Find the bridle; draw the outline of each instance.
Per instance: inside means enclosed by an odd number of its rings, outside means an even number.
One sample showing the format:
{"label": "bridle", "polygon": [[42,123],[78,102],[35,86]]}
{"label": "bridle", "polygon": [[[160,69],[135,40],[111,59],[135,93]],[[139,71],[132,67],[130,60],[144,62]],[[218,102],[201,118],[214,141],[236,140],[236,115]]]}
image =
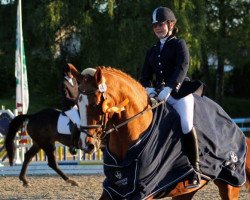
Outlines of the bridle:
{"label": "bridle", "polygon": [[[115,131],[118,132],[118,129],[127,124],[131,121],[139,117],[144,114],[144,113],[154,109],[164,103],[165,103],[164,99],[163,101],[157,103],[152,106],[147,105],[142,111],[136,114],[130,118],[121,123],[117,125],[113,124],[112,127],[113,128],[107,129],[107,122],[108,124],[107,117],[108,113],[106,113],[102,111],[102,116],[99,124],[93,125],[80,126],[80,131],[84,133],[89,137],[99,140],[103,140],[105,138],[111,133]],[[79,94],[82,94],[88,96],[96,93],[97,92],[101,93],[102,96],[101,99],[100,103],[94,106],[103,106],[99,104],[104,104],[102,103],[107,99],[105,91],[101,91],[98,89],[91,91],[83,91],[79,89]],[[91,129],[101,129],[102,134],[99,134],[103,136],[101,137],[100,138],[97,134],[93,135],[89,134],[86,130],[90,130]]]}
{"label": "bridle", "polygon": [[[102,116],[101,119],[98,124],[92,125],[80,126],[80,131],[84,133],[89,137],[99,140],[101,140],[105,138],[107,134],[106,135],[107,123],[107,113],[102,112]],[[100,105],[106,98],[106,96],[104,92],[102,92],[98,89],[90,91],[83,91],[79,88],[78,87],[79,94],[85,95],[87,96],[95,94],[97,92],[101,93],[102,97],[100,98],[102,99],[99,104],[93,105],[96,106],[102,106]],[[89,134],[90,133],[86,130],[90,130],[93,129],[101,129],[103,134],[100,135],[104,135],[103,137],[99,137],[97,134],[93,135]]]}

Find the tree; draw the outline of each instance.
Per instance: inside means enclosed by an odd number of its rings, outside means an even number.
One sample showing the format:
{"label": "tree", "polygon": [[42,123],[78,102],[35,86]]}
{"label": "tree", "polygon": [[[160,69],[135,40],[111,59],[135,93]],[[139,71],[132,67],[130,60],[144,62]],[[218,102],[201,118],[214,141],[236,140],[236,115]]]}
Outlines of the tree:
{"label": "tree", "polygon": [[233,0],[206,0],[207,8],[207,21],[206,26],[207,32],[206,37],[206,44],[208,48],[207,55],[216,55],[217,60],[218,62],[216,72],[215,94],[215,98],[217,102],[222,103],[224,94],[224,82],[225,64],[232,64],[231,51],[231,47],[237,45],[237,39],[233,33],[236,27],[240,27],[244,24],[242,22],[244,18],[249,12],[248,8],[250,4],[248,0],[237,1]]}

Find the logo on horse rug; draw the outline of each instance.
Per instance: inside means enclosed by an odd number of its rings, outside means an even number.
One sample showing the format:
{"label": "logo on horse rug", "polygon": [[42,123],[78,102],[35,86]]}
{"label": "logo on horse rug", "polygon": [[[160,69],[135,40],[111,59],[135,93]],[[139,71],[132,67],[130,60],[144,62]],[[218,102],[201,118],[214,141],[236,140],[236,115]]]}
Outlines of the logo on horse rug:
{"label": "logo on horse rug", "polygon": [[[154,119],[147,133],[143,135],[137,143],[130,148],[124,160],[120,161],[113,156],[107,147],[104,153],[104,172],[106,176],[103,186],[105,191],[109,194],[112,199],[120,199],[124,198],[131,199],[143,199],[148,197],[155,193],[159,196],[164,196],[164,191],[171,188],[174,184],[184,179],[194,171],[188,160],[181,142],[182,136],[179,117],[175,110],[167,105],[163,105],[155,110],[154,115]],[[245,167],[246,147],[245,136],[220,106],[205,97],[200,97],[195,95],[195,110],[194,125],[196,129],[200,147],[200,166],[202,173],[214,179],[221,179],[234,186],[240,186],[245,183],[246,176],[244,171]]]}

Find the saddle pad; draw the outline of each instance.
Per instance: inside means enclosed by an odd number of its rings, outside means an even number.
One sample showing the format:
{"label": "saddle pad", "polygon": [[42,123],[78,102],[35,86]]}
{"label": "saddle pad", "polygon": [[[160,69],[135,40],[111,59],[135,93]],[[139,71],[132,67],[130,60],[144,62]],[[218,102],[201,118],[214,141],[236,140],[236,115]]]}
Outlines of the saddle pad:
{"label": "saddle pad", "polygon": [[57,131],[61,134],[65,134],[69,135],[71,134],[69,126],[69,121],[70,121],[68,117],[61,114],[60,114],[58,119],[57,126]]}

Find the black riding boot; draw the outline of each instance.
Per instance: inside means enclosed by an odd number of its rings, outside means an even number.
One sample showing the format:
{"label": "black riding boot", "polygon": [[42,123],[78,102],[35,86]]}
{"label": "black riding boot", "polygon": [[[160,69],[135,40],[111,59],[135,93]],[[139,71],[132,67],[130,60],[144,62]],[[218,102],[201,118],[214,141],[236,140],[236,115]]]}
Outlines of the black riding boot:
{"label": "black riding boot", "polygon": [[195,172],[194,176],[189,179],[189,185],[185,187],[187,188],[191,188],[198,187],[200,184],[200,180],[201,180],[200,176],[199,159],[199,154],[198,141],[195,129],[193,127],[192,129],[188,134],[184,134],[183,140],[188,158],[196,173]]}
{"label": "black riding boot", "polygon": [[76,155],[77,153],[78,146],[78,142],[80,134],[80,132],[77,126],[77,125],[72,123],[72,125],[70,129],[71,131],[71,144],[69,148],[69,152],[73,155]]}

